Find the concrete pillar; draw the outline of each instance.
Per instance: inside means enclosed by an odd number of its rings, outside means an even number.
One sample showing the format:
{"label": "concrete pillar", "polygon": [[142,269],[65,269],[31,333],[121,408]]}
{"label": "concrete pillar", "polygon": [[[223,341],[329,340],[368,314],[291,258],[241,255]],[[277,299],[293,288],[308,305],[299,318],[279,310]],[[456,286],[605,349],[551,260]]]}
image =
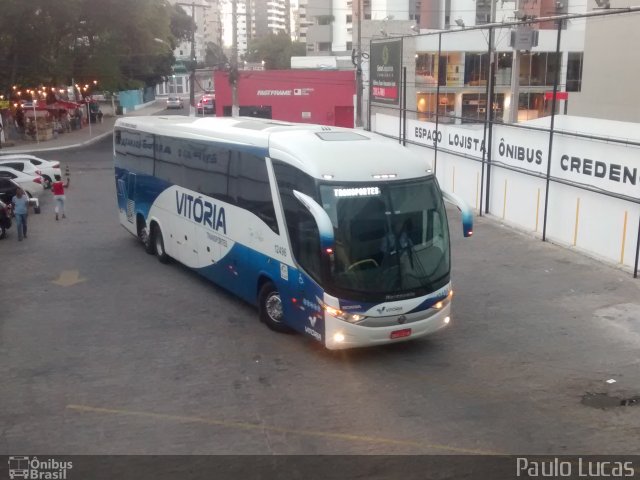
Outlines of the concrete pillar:
{"label": "concrete pillar", "polygon": [[462,115],[462,96],[463,96],[461,92],[459,92],[455,94],[454,110],[454,114],[456,118],[455,120],[455,124],[460,124],[462,123],[461,119]]}

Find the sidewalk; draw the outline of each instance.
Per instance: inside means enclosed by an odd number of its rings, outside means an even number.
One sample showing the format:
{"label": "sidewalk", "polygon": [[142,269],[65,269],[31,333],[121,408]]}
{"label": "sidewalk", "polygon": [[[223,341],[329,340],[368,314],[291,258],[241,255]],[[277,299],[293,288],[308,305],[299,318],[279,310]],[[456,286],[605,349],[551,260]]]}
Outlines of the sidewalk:
{"label": "sidewalk", "polygon": [[4,142],[0,151],[0,157],[3,155],[23,153],[32,153],[61,150],[83,146],[96,142],[108,136],[112,135],[114,125],[117,118],[132,116],[139,116],[150,115],[164,110],[166,106],[166,99],[156,99],[153,103],[137,110],[128,112],[121,116],[104,116],[102,123],[92,123],[90,127],[84,124],[82,129],[72,131],[67,133],[59,134],[57,138],[41,142],[21,140],[11,140],[14,145],[6,148]]}

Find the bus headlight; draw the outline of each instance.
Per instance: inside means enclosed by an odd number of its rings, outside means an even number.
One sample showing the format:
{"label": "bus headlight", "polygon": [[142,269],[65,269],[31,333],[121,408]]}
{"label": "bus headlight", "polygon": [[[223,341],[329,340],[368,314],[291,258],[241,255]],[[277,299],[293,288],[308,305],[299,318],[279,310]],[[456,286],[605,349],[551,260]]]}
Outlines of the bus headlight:
{"label": "bus headlight", "polygon": [[324,310],[330,315],[341,320],[351,323],[356,323],[365,319],[366,317],[363,315],[357,314],[353,314],[331,307],[327,305],[323,305]]}
{"label": "bus headlight", "polygon": [[438,310],[442,309],[444,307],[448,304],[449,304],[453,295],[453,291],[451,290],[447,297],[441,300],[434,304],[431,308]]}

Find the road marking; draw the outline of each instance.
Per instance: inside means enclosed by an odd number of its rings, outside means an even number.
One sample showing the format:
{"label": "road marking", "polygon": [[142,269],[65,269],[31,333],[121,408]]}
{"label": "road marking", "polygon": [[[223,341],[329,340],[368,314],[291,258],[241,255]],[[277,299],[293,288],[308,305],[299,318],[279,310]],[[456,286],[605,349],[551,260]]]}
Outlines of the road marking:
{"label": "road marking", "polygon": [[407,446],[453,452],[463,454],[488,455],[496,455],[500,453],[484,450],[470,449],[444,445],[392,439],[380,437],[309,430],[299,430],[251,423],[224,421],[201,417],[165,414],[158,413],[105,408],[71,404],[66,406],[67,409],[80,412],[110,414],[168,420],[181,422],[196,423],[248,430],[257,430],[314,437],[329,438],[352,441]]}
{"label": "road marking", "polygon": [[51,282],[55,284],[64,287],[72,286],[79,283],[86,281],[86,278],[81,278],[78,270],[66,270],[62,271],[58,279]]}

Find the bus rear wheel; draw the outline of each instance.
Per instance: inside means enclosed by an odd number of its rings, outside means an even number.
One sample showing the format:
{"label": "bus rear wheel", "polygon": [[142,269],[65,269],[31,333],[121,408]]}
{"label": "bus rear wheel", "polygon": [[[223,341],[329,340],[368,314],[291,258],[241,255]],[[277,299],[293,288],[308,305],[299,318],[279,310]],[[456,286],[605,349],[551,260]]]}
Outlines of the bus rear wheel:
{"label": "bus rear wheel", "polygon": [[157,225],[153,224],[151,230],[151,243],[153,244],[155,251],[157,257],[160,262],[165,264],[169,262],[170,258],[166,253],[164,246],[163,238],[161,230]]}
{"label": "bus rear wheel", "polygon": [[138,236],[144,247],[145,252],[151,255],[155,255],[156,253],[155,249],[155,245],[152,239],[151,229],[147,228],[144,223],[140,223],[138,227]]}
{"label": "bus rear wheel", "polygon": [[259,293],[258,300],[260,316],[261,321],[265,323],[271,330],[281,333],[289,333],[292,331],[283,321],[283,314],[282,301],[279,293],[274,284],[270,282],[266,282],[261,288]]}

